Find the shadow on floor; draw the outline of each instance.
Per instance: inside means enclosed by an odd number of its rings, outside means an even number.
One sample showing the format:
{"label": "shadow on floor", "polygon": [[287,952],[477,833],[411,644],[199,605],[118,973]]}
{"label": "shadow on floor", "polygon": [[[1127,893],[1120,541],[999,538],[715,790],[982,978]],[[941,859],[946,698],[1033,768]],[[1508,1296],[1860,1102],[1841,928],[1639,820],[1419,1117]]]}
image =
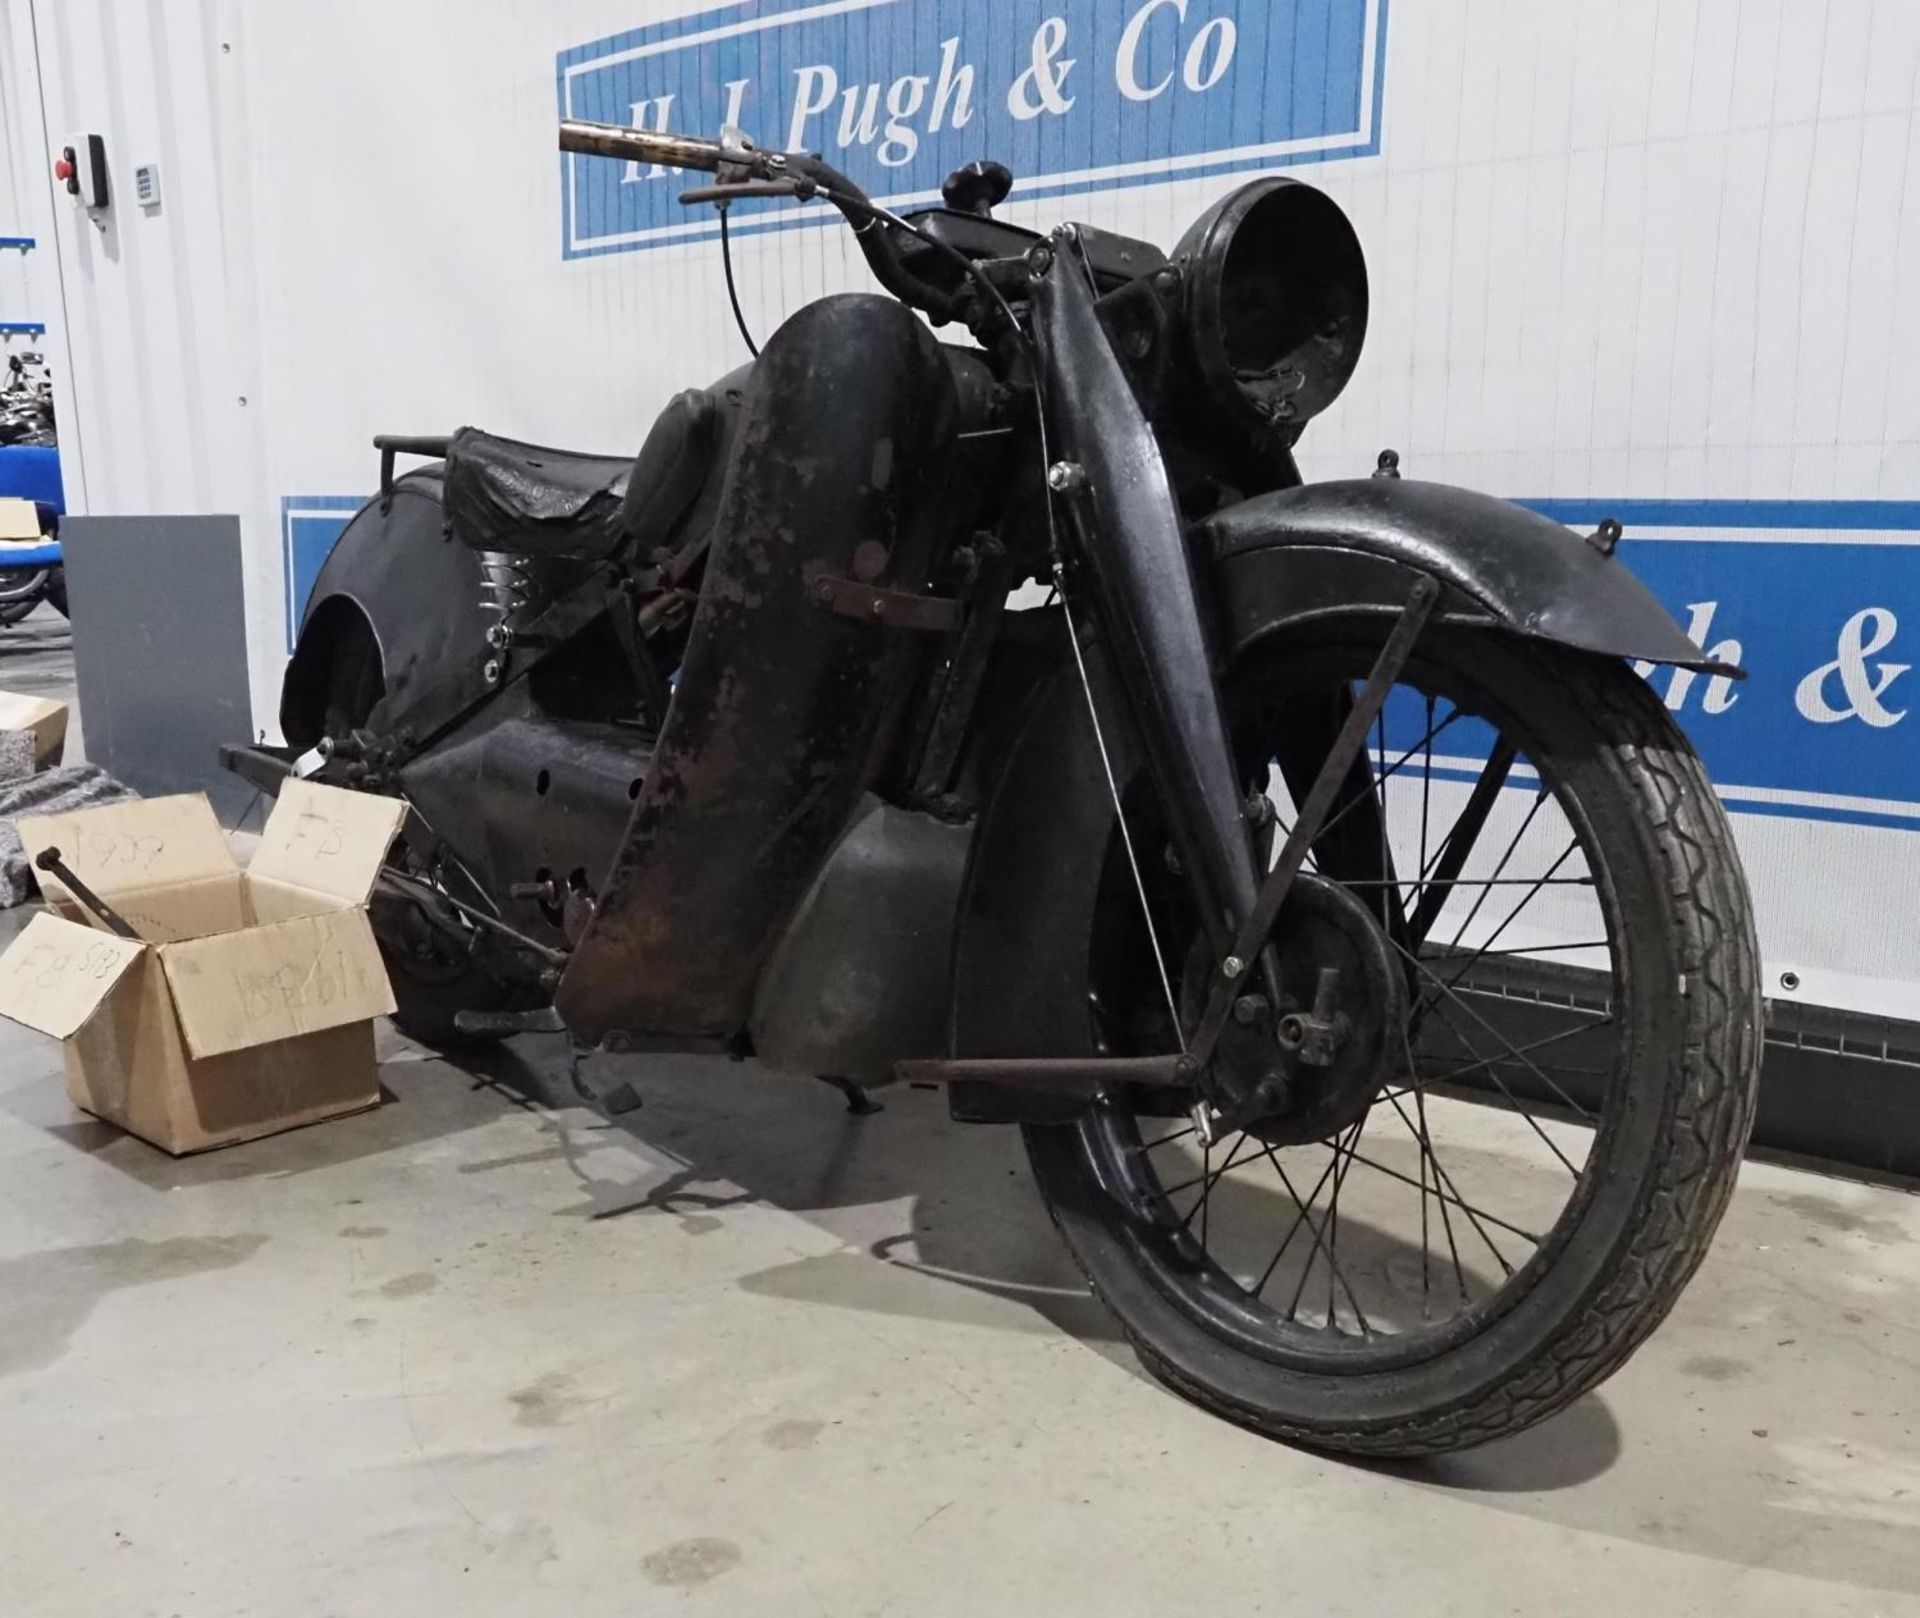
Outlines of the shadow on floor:
{"label": "shadow on floor", "polygon": [[[563,1213],[596,1220],[649,1214],[677,1216],[691,1234],[701,1234],[729,1207],[762,1202],[806,1218],[849,1241],[849,1249],[804,1258],[742,1279],[749,1291],[815,1304],[965,1323],[1063,1331],[1147,1380],[1109,1312],[1088,1292],[1035,1191],[1016,1131],[951,1123],[943,1095],[895,1087],[878,1093],[886,1111],[853,1118],[829,1088],[719,1059],[688,1058],[625,1065],[645,1104],[613,1121],[569,1122],[580,1113],[544,1113],[553,1144],[509,1159],[463,1165],[462,1172],[481,1172],[541,1158],[566,1161],[586,1195]],[[1415,1481],[1480,1490],[1546,1492],[1586,1483],[1611,1467],[1622,1449],[1619,1427],[1602,1399],[1591,1394],[1524,1435],[1478,1450],[1473,1468],[1424,1461],[1386,1469]],[[463,1058],[466,1068],[514,1105],[562,1108],[573,1094],[557,1049],[526,1040]],[[635,1180],[599,1172],[593,1140],[612,1130],[676,1167]],[[1371,1272],[1419,1260],[1419,1252],[1379,1232],[1345,1230]],[[1290,1210],[1274,1196],[1235,1181],[1216,1218],[1237,1218],[1236,1201],[1265,1203],[1245,1216],[1278,1220]],[[885,1235],[872,1235],[870,1209],[904,1203]]]}

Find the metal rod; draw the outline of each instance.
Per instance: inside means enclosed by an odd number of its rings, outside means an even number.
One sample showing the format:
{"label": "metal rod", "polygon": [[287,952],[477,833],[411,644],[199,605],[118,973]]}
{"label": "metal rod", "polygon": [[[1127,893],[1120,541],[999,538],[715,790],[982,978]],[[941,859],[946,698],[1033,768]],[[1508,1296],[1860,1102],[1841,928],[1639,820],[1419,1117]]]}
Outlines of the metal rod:
{"label": "metal rod", "polygon": [[58,847],[47,847],[36,857],[34,863],[37,869],[54,875],[77,901],[100,919],[105,926],[120,937],[137,940],[140,936],[133,927],[72,871],[64,861]]}
{"label": "metal rod", "polygon": [[565,966],[570,957],[522,933],[508,924],[477,909],[428,884],[391,870],[381,872],[382,880],[403,890],[409,890],[418,898],[447,905],[476,926],[503,936],[514,944],[556,965]]}
{"label": "metal rod", "polygon": [[927,1059],[896,1062],[895,1077],[906,1082],[991,1082],[1037,1087],[1075,1087],[1087,1084],[1120,1083],[1147,1085],[1173,1085],[1187,1082],[1180,1077],[1182,1058],[1177,1054],[1145,1057],[1111,1057],[952,1059]]}
{"label": "metal rod", "polygon": [[1408,920],[1406,931],[1408,946],[1417,952],[1451,897],[1451,893],[1508,777],[1518,753],[1512,743],[1502,736],[1495,746],[1441,852],[1431,879],[1422,873],[1414,915]]}
{"label": "metal rod", "polygon": [[1439,598],[1435,580],[1424,577],[1416,583],[1367,680],[1329,750],[1291,832],[1215,979],[1203,1018],[1188,1046],[1188,1057],[1196,1068],[1207,1061],[1227,1020],[1240,983],[1264,947],[1278,913],[1353,764],[1365,746],[1367,735]]}

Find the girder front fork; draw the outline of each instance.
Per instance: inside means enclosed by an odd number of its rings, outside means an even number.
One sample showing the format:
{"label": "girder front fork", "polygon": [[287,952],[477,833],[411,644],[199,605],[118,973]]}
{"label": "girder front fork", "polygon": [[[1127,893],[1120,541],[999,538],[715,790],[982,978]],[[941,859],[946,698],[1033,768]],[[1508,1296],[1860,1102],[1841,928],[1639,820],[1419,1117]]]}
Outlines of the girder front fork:
{"label": "girder front fork", "polygon": [[1090,279],[1072,227],[1064,227],[1028,258],[1049,448],[1048,488],[1062,500],[1107,655],[1126,698],[1175,851],[1197,906],[1214,968],[1200,1021],[1183,1041],[1175,1072],[1202,1090],[1201,1119],[1256,1112],[1271,1073],[1215,1073],[1208,1065],[1234,1004],[1256,975],[1277,991],[1268,939],[1281,906],[1439,595],[1434,580],[1420,578],[1365,685],[1356,694],[1270,872],[1260,873],[1179,511],[1158,442],[1099,320]]}

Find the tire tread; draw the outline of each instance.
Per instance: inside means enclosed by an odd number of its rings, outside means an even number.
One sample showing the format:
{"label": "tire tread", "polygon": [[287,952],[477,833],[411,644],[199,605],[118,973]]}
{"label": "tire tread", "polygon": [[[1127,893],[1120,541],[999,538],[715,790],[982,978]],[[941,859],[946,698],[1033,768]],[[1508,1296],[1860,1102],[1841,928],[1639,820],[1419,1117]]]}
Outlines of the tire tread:
{"label": "tire tread", "polygon": [[1426,1413],[1416,1420],[1374,1425],[1302,1423],[1225,1396],[1187,1374],[1115,1310],[1123,1331],[1145,1366],[1183,1396],[1235,1422],[1286,1440],[1360,1455],[1411,1457],[1464,1449],[1514,1433],[1563,1409],[1612,1374],[1663,1320],[1702,1261],[1734,1188],[1756,1101],[1762,1002],[1750,902],[1727,818],[1691,745],[1649,687],[1618,663],[1527,652],[1538,678],[1578,683],[1577,699],[1591,710],[1643,811],[1661,860],[1667,897],[1679,922],[1686,1009],[1681,1076],[1670,1092],[1658,1161],[1618,1257],[1588,1302],[1509,1375],[1467,1403]]}

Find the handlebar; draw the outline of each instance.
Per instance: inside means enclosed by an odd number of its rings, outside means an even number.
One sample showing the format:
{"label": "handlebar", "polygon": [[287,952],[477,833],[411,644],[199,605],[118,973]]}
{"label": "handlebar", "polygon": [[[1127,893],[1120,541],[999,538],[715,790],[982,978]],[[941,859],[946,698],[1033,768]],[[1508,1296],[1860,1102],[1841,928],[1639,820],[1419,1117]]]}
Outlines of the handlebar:
{"label": "handlebar", "polygon": [[[709,140],[570,118],[559,123],[559,146],[561,151],[754,179],[782,185],[796,198],[823,197],[846,217],[878,282],[902,301],[943,321],[954,317],[959,307],[954,295],[914,274],[905,267],[894,239],[895,223],[852,181],[818,157],[804,153],[766,153],[744,139]],[[767,195],[767,191],[742,185],[738,195]],[[710,190],[699,193],[698,201],[721,200]]]}
{"label": "handlebar", "polygon": [[736,150],[722,142],[649,131],[617,125],[579,120],[563,120],[559,127],[560,150],[581,155],[593,155],[703,172],[718,172],[723,163],[776,172],[785,166],[783,160],[775,167],[766,155],[745,144]]}

